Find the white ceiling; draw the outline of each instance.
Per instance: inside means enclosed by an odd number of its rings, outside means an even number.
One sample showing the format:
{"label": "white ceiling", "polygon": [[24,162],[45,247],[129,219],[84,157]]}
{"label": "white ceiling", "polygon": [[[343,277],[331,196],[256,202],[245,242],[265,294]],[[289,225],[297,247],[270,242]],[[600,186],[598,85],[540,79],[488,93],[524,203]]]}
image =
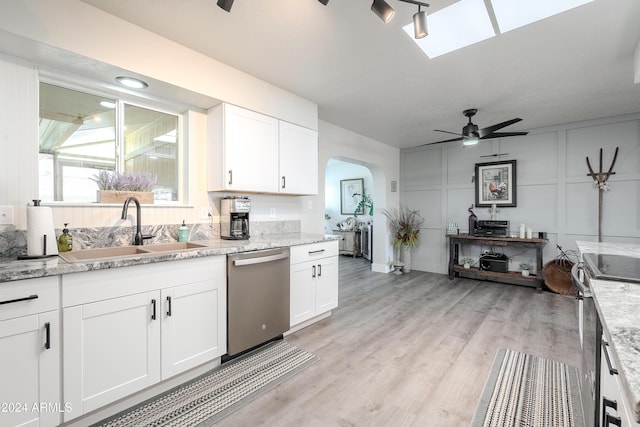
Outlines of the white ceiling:
{"label": "white ceiling", "polygon": [[[461,112],[471,107],[480,109],[472,121],[481,128],[516,117],[524,120],[502,131],[524,131],[583,120],[640,112],[640,84],[634,84],[633,54],[640,37],[640,0],[599,0],[434,59],[425,57],[402,29],[418,9],[414,5],[387,0],[396,10],[395,18],[386,26],[370,9],[371,0],[330,0],[326,7],[316,0],[236,0],[230,14],[217,7],[216,0],[84,0],[85,2],[319,104],[319,118],[401,149],[449,138],[433,128],[459,132],[466,121]],[[432,0],[428,14],[452,4],[455,0]]]}

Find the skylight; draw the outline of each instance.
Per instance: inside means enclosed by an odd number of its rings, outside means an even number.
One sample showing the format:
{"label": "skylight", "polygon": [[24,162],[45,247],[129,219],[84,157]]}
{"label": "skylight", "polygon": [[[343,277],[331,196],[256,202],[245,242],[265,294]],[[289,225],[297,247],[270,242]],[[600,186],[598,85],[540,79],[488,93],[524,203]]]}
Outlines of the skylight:
{"label": "skylight", "polygon": [[[476,43],[497,35],[491,23],[491,19],[483,0],[462,0],[427,16],[429,36],[417,40],[413,36],[413,23],[406,24],[403,28],[408,35],[423,51],[430,59]],[[501,34],[591,2],[594,0],[538,0],[534,1],[490,0],[495,20],[498,25]]]}
{"label": "skylight", "polygon": [[462,0],[448,7],[427,16],[428,28],[428,35],[421,39],[414,39],[413,21],[402,28],[425,53],[428,57],[433,58],[495,36],[493,28],[486,9],[483,0]]}

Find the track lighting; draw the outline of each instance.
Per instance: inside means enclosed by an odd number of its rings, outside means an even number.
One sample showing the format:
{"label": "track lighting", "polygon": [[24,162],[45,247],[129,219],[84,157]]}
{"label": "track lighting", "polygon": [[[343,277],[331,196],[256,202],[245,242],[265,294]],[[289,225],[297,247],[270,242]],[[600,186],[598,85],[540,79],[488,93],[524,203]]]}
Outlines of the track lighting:
{"label": "track lighting", "polygon": [[395,13],[394,9],[387,3],[383,0],[373,0],[372,4],[371,9],[384,23],[388,23],[391,20]]}
{"label": "track lighting", "polygon": [[426,11],[421,11],[421,7],[422,6],[418,5],[418,12],[413,15],[414,29],[414,34],[416,39],[420,39],[425,37],[428,35],[427,24],[427,16]]}
{"label": "track lighting", "polygon": [[413,15],[414,29],[414,33],[415,39],[425,38],[428,34],[427,27],[427,15],[426,11],[421,11],[421,6],[429,7],[429,4],[414,0],[398,0],[407,3],[409,3],[418,5],[418,12]]}
{"label": "track lighting", "polygon": [[230,12],[231,9],[233,5],[234,0],[218,0],[217,3],[218,6],[224,10],[228,12]]}

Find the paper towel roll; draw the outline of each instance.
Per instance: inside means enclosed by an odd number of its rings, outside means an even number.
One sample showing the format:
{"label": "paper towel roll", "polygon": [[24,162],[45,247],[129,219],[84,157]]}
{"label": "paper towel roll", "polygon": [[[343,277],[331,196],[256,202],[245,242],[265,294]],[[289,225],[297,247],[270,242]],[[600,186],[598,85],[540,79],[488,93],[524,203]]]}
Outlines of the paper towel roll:
{"label": "paper towel roll", "polygon": [[[55,234],[52,210],[48,207],[36,206],[27,206],[27,256],[58,255],[57,242]],[[45,241],[46,243],[46,251],[45,248]]]}

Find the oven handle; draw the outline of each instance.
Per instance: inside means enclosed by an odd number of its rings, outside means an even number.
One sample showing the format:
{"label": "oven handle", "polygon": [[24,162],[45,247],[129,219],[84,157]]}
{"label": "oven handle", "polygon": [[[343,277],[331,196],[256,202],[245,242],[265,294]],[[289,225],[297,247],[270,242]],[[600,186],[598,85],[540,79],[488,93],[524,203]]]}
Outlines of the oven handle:
{"label": "oven handle", "polygon": [[252,265],[270,262],[289,258],[289,253],[281,253],[278,254],[261,257],[242,259],[237,259],[233,261],[233,265],[237,267],[242,266]]}

